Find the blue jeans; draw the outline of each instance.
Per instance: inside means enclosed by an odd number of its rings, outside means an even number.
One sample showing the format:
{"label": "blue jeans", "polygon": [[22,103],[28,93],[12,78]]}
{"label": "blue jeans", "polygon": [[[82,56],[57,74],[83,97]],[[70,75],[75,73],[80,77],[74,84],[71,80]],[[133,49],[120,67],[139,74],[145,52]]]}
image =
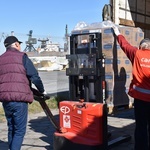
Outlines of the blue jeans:
{"label": "blue jeans", "polygon": [[135,99],[134,102],[135,122],[136,120],[135,136],[135,150],[150,150],[150,102],[145,102],[141,100]]}
{"label": "blue jeans", "polygon": [[26,131],[27,122],[28,110],[28,103],[22,102],[3,102],[3,107],[5,112],[6,120],[7,118],[8,132],[8,139],[9,149],[12,150],[20,150],[22,145],[23,141]]}

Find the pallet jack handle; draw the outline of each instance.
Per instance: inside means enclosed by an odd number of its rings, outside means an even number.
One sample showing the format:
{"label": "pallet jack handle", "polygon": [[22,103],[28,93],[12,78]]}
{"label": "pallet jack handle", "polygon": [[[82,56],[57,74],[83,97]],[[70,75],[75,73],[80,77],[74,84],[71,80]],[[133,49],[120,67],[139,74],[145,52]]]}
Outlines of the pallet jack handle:
{"label": "pallet jack handle", "polygon": [[45,101],[51,98],[50,97],[49,95],[40,93],[39,91],[33,88],[30,89],[32,90],[34,97],[34,99],[39,102],[46,115],[47,116],[54,127],[58,132],[63,133],[67,132],[65,128],[61,128],[56,120],[55,120],[53,115],[51,111],[47,105]]}

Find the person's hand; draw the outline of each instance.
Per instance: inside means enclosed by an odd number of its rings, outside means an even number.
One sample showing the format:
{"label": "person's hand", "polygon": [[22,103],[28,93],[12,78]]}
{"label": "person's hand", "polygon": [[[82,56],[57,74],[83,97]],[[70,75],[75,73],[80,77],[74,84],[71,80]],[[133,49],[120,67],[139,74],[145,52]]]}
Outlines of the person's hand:
{"label": "person's hand", "polygon": [[43,100],[47,100],[51,98],[50,97],[45,90],[42,94],[43,94]]}
{"label": "person's hand", "polygon": [[113,25],[112,28],[113,29],[116,36],[120,35],[120,32],[117,26]]}

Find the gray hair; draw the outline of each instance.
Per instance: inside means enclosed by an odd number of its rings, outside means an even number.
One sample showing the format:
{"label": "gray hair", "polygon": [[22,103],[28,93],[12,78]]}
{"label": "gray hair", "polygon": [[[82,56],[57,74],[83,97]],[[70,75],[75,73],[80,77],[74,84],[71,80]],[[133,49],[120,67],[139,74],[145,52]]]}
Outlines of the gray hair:
{"label": "gray hair", "polygon": [[13,44],[7,46],[6,48],[8,49],[8,48],[16,46],[15,45],[15,43],[11,43]]}
{"label": "gray hair", "polygon": [[150,39],[148,38],[143,39],[140,43],[140,49],[150,49]]}

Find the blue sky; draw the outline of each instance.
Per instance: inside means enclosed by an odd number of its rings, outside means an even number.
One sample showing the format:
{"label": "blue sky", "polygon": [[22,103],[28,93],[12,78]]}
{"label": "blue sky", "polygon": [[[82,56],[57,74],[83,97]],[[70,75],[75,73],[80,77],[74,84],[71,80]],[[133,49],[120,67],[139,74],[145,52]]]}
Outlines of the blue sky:
{"label": "blue sky", "polygon": [[[25,43],[25,42],[28,38],[27,34],[29,33],[29,30],[33,30],[33,37],[42,39],[45,38],[50,37],[53,42],[57,42],[64,37],[65,33],[65,29],[66,23],[68,26],[68,32],[70,33],[73,29],[77,23],[83,21],[88,24],[96,22],[101,22],[102,20],[102,11],[103,7],[105,4],[109,4],[109,0],[74,0],[76,1],[68,0],[54,0],[56,1],[48,0],[26,0],[22,1],[18,0],[7,0],[3,1],[4,0],[0,1],[0,20],[1,18],[0,25],[0,53],[4,51],[5,51],[3,45],[3,38],[1,38],[2,33],[4,33],[4,36],[12,34],[11,33],[11,31],[14,31],[14,35],[24,42]],[[21,48],[24,49],[25,44]]]}

